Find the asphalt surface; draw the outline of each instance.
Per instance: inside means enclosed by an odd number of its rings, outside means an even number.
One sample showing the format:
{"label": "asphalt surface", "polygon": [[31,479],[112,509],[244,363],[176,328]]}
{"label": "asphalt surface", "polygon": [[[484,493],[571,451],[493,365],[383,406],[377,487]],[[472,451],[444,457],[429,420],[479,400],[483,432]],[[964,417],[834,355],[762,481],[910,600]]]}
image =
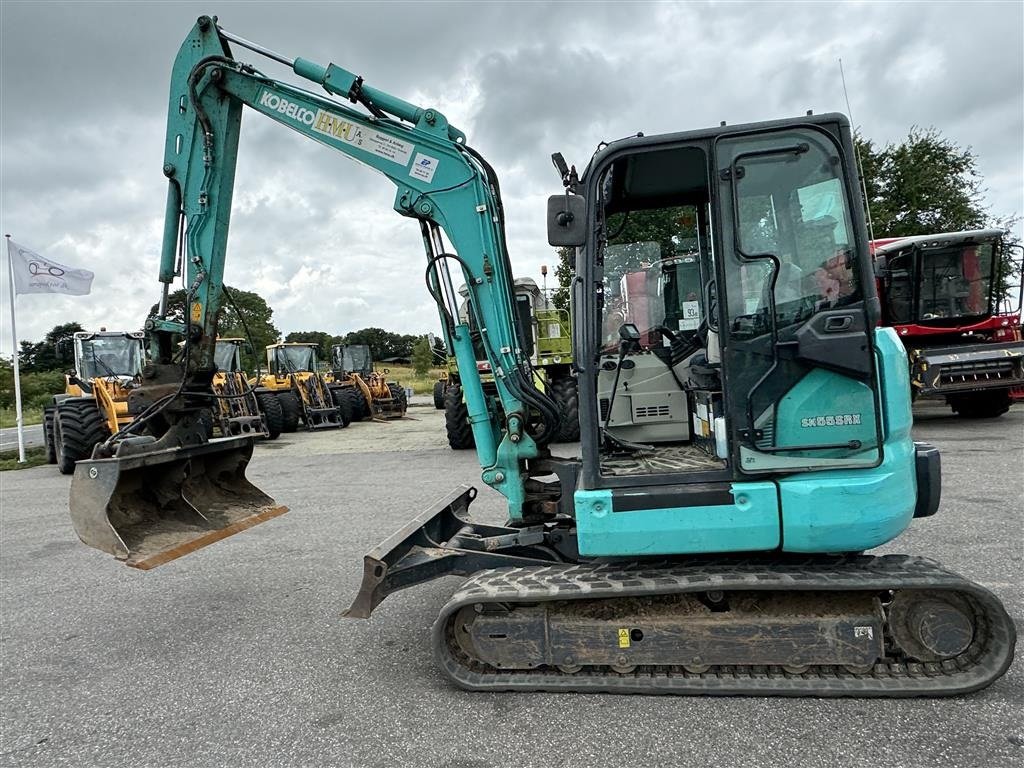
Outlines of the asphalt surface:
{"label": "asphalt surface", "polygon": [[[1004,766],[1024,764],[1024,669],[1020,660],[988,690],[954,700],[827,700],[702,698],[553,694],[471,694],[450,686],[435,667],[429,648],[429,626],[459,580],[442,580],[394,595],[366,622],[339,617],[359,585],[362,554],[456,484],[477,482],[475,455],[444,449],[439,413],[421,406],[410,411],[417,420],[388,424],[357,424],[342,432],[292,435],[258,448],[248,474],[291,513],[151,572],[138,572],[78,543],[68,521],[68,480],[48,466],[0,474],[0,718],[0,766],[406,766],[436,768],[487,768],[491,766],[886,766]],[[1024,604],[1021,587],[1024,406],[995,421],[961,422],[936,405],[919,409],[915,434],[943,449],[944,495],[939,515],[916,523],[883,551],[932,556],[995,591],[1021,626]],[[487,491],[473,504],[474,515],[500,520],[501,498]]]}
{"label": "asphalt surface", "polygon": [[[43,445],[42,424],[36,424],[23,427],[24,439],[25,449]],[[18,446],[17,427],[6,428],[0,429],[0,451],[17,450]]]}

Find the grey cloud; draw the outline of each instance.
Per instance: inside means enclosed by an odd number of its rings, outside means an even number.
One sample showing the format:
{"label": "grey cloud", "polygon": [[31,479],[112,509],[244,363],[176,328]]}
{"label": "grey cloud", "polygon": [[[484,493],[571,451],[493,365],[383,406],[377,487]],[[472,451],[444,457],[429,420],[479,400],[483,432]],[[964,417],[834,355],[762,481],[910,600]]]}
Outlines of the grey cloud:
{"label": "grey cloud", "polygon": [[[505,195],[511,252],[516,273],[538,277],[540,264],[553,261],[543,233],[544,199],[560,189],[548,156],[555,150],[582,167],[598,142],[635,133],[670,131],[834,109],[844,109],[836,59],[842,55],[857,121],[866,135],[883,142],[901,139],[912,125],[931,126],[978,153],[994,213],[1023,212],[1021,172],[1024,161],[1024,74],[1019,42],[1024,6],[1006,3],[410,3],[222,3],[222,24],[232,31],[283,53],[350,68],[374,85],[423,104],[443,105],[497,169]],[[93,297],[24,297],[18,319],[23,338],[39,338],[51,325],[71,319],[136,327],[159,291],[155,275],[165,191],[161,168],[169,66],[196,16],[217,9],[208,3],[43,3],[7,1],[0,5],[0,193],[0,226],[57,260],[78,261],[98,273]],[[421,284],[423,260],[417,227],[392,212],[392,186],[372,172],[251,113],[243,121],[227,274],[229,284],[265,293],[283,332],[317,327],[338,332],[373,324],[411,333],[437,328],[437,316]],[[913,67],[915,54],[941,51],[942,67]],[[283,66],[259,63],[268,74],[295,82]],[[234,47],[239,59],[256,62],[259,57]]]}

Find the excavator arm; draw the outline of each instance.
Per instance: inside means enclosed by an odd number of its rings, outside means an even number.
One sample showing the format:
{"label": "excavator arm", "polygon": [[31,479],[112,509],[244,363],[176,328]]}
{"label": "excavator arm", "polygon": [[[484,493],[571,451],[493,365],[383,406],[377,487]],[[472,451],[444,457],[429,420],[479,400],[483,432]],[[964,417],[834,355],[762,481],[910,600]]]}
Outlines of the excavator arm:
{"label": "excavator arm", "polygon": [[[139,528],[161,516],[157,506],[139,517],[137,500],[119,498],[119,486],[138,485],[138,478],[121,477],[118,462],[145,462],[153,480],[163,461],[178,465],[177,475],[183,478],[196,470],[196,458],[242,453],[226,478],[238,484],[252,448],[235,440],[220,450],[196,430],[196,411],[210,404],[218,316],[225,298],[223,279],[242,112],[246,106],[317,142],[379,171],[396,185],[394,210],[419,222],[427,256],[426,283],[437,302],[447,343],[459,361],[463,389],[485,483],[506,496],[510,520],[522,521],[527,500],[524,463],[538,456],[558,427],[558,408],[535,386],[516,320],[512,274],[505,243],[503,213],[497,179],[485,160],[465,144],[465,137],[436,109],[418,107],[365,84],[361,78],[333,64],[324,67],[304,59],[287,59],[218,28],[215,18],[201,16],[180,49],[172,72],[164,166],[168,190],[159,274],[164,291],[157,315],[148,321],[154,364],[136,398],[136,410],[147,423],[148,440],[122,435],[116,437],[76,472],[79,489],[96,484],[95,469],[109,473],[103,493],[80,494],[89,501],[71,505],[78,532],[110,522],[116,532],[119,509]],[[453,261],[469,291],[475,329],[495,379],[498,403],[490,402],[479,379],[469,325],[459,321],[450,269]],[[290,66],[296,74],[368,111],[269,77],[231,56],[230,41]],[[187,294],[185,323],[167,319],[167,298],[172,282],[183,276]],[[82,534],[82,540],[123,557],[132,546],[114,547]],[[162,495],[178,495],[173,486]],[[201,507],[193,497],[186,506]],[[181,541],[168,548],[178,552]]]}

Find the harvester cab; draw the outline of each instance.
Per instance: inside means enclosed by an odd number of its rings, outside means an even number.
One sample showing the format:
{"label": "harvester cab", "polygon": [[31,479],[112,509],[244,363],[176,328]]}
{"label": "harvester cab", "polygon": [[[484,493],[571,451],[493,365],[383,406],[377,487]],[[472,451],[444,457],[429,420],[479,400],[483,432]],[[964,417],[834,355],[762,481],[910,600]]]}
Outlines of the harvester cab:
{"label": "harvester cab", "polygon": [[216,372],[211,383],[216,397],[216,406],[212,411],[212,417],[222,436],[250,435],[275,439],[280,435],[283,425],[283,417],[280,404],[275,395],[267,392],[257,393],[250,385],[241,361],[241,351],[249,342],[240,338],[219,337],[216,342],[215,353]]}
{"label": "harvester cab", "polygon": [[128,408],[128,398],[131,391],[139,386],[145,358],[143,332],[111,332],[102,330],[94,333],[76,332],[71,340],[74,357],[74,369],[65,374],[65,391],[53,397],[51,404],[44,407],[43,432],[48,461],[56,464],[61,474],[72,474],[77,461],[90,457],[94,447],[134,419]]}
{"label": "harvester cab", "polygon": [[327,377],[329,387],[336,401],[351,411],[353,421],[368,418],[379,420],[399,419],[405,416],[408,405],[405,391],[397,381],[387,381],[389,369],[375,370],[373,357],[369,346],[361,344],[332,345],[332,369]]}
{"label": "harvester cab", "polygon": [[348,414],[336,404],[319,368],[316,343],[285,342],[266,346],[268,371],[251,382],[258,395],[273,395],[277,397],[281,407],[283,419],[283,432],[294,432],[300,419],[307,430],[346,427],[349,422]]}
{"label": "harvester cab", "polygon": [[945,399],[954,412],[965,418],[989,418],[1003,415],[1011,405],[1013,391],[1024,387],[1024,341],[1021,337],[1021,284],[1011,285],[1015,275],[1020,275],[1020,246],[1010,247],[1004,230],[988,229],[873,241],[874,262],[880,290],[883,323],[895,329],[908,352],[913,397]]}
{"label": "harvester cab", "polygon": [[[162,441],[110,460],[115,466],[160,461],[160,448],[190,464],[162,477],[168,496],[193,482],[197,455],[230,456],[194,428],[190,408],[207,405],[241,114],[244,106],[378,171],[396,185],[395,210],[418,223],[426,253],[428,290],[438,305],[446,346],[453,351],[483,484],[505,498],[505,526],[481,524],[469,512],[477,488],[459,487],[390,536],[363,558],[363,582],[347,615],[367,618],[391,593],[450,574],[470,577],[441,610],[432,631],[433,653],[446,677],[465,689],[856,696],[948,695],[981,689],[1004,673],[1013,658],[1015,626],[994,594],[924,558],[851,555],[887,543],[939,505],[939,452],[913,441],[906,355],[893,329],[877,327],[879,307],[858,190],[852,130],[845,116],[830,114],[625,139],[601,146],[581,175],[555,155],[564,191],[548,200],[548,244],[576,251],[572,333],[580,406],[580,456],[558,457],[548,447],[561,428],[558,404],[537,386],[515,293],[498,177],[441,112],[400,100],[341,67],[281,56],[220,28],[212,17],[201,17],[179,50],[172,77],[164,174],[170,182],[160,279],[169,287],[180,264],[189,289],[189,325],[158,316],[151,322],[157,366],[174,334],[186,336],[186,374],[164,411],[173,418]],[[329,95],[281,83],[232,58],[230,42],[284,63]],[[153,535],[167,521],[165,511],[128,498],[119,509]],[[72,495],[98,494],[108,481],[96,461],[79,463]],[[457,283],[465,283],[473,328],[459,316]],[[486,387],[476,359],[481,350],[491,375]],[[198,444],[169,447],[198,433]],[[111,542],[86,541],[111,553]],[[230,496],[228,512],[246,504]]]}

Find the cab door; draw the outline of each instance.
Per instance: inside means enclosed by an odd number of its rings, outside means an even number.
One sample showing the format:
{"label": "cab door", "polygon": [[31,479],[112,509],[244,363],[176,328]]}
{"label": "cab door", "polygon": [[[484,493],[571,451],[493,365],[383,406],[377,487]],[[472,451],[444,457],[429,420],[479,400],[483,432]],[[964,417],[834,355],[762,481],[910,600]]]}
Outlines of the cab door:
{"label": "cab door", "polygon": [[811,124],[721,136],[715,143],[716,178],[720,215],[718,278],[726,404],[734,459],[741,473],[750,474],[878,465],[880,459],[881,429],[872,335],[876,307],[863,222],[851,206],[853,173],[849,150],[849,129],[837,120],[833,123]]}

